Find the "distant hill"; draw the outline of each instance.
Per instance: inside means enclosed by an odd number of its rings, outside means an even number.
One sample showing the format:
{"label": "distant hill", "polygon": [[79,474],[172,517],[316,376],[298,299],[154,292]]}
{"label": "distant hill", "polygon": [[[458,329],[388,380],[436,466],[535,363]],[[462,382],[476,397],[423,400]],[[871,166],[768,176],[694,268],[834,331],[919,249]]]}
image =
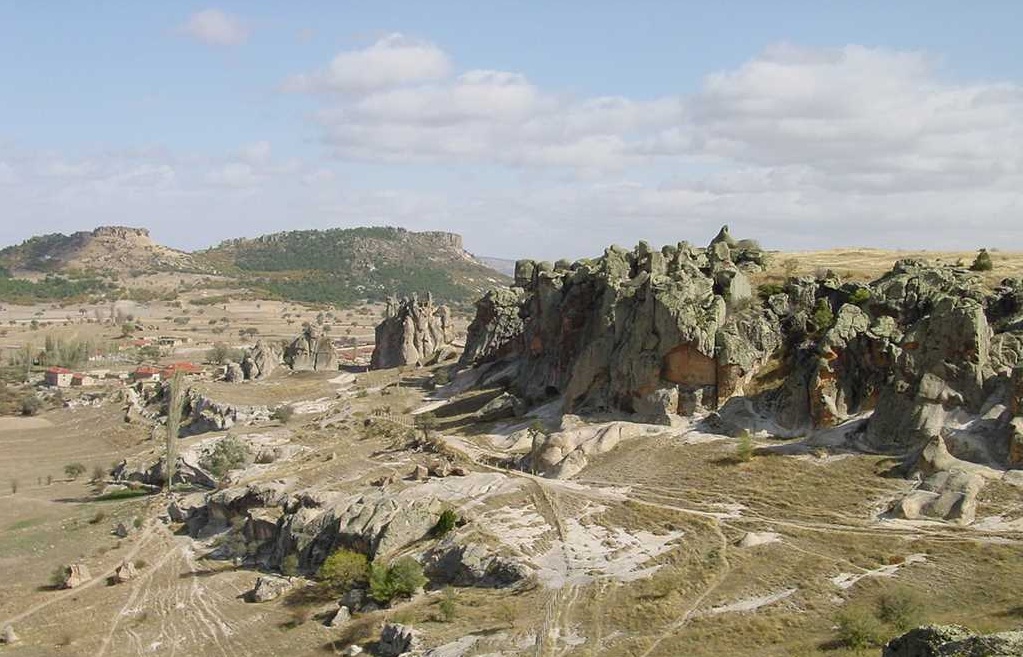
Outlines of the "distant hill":
{"label": "distant hill", "polygon": [[460,235],[442,232],[416,232],[390,227],[289,231],[252,238],[231,239],[204,251],[188,253],[154,243],[145,228],[107,226],[68,235],[57,233],[33,237],[20,244],[0,250],[0,301],[17,302],[87,298],[93,295],[117,295],[119,289],[130,296],[145,298],[138,288],[147,274],[174,274],[160,278],[162,286],[198,285],[246,288],[254,293],[297,301],[349,305],[362,299],[381,300],[390,295],[432,294],[441,303],[468,304],[493,285],[511,281],[464,250]]}
{"label": "distant hill", "polygon": [[191,255],[158,244],[152,240],[147,229],[121,226],[104,226],[91,231],[82,231],[68,235],[56,233],[33,237],[20,244],[0,250],[0,266],[12,274],[27,273],[71,273],[105,275],[174,270],[182,270],[193,265]]}
{"label": "distant hill", "polygon": [[508,283],[507,278],[465,251],[459,235],[442,232],[415,232],[393,227],[288,231],[249,239],[229,240],[211,249],[194,254],[196,262],[222,275],[233,276],[285,298],[300,301],[344,304],[363,298],[379,300],[391,294],[402,295],[430,292],[440,301],[462,303],[474,300],[481,291],[498,283]]}

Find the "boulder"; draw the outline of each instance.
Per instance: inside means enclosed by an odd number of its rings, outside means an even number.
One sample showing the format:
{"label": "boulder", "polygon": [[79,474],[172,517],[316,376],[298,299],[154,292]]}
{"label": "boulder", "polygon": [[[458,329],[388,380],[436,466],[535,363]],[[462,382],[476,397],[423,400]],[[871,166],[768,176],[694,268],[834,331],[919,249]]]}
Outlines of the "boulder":
{"label": "boulder", "polygon": [[224,381],[231,383],[239,383],[245,380],[244,372],[241,365],[233,361],[228,361],[225,365]]}
{"label": "boulder", "polygon": [[262,575],[257,578],[252,590],[248,593],[248,601],[257,603],[266,602],[278,598],[290,589],[293,584],[290,578],[281,577],[270,575]]}
{"label": "boulder", "polygon": [[283,361],[294,371],[333,371],[338,369],[337,358],[331,340],[326,336],[321,336],[318,329],[312,325],[308,325],[283,351]]}
{"label": "boulder", "polygon": [[62,588],[67,589],[72,589],[80,586],[91,579],[91,575],[86,565],[81,563],[75,563],[64,567],[64,578],[62,584]]}
{"label": "boulder", "polygon": [[351,615],[349,607],[344,605],[340,605],[335,613],[327,624],[330,627],[338,627],[346,623],[351,620]]}
{"label": "boulder", "polygon": [[416,367],[438,362],[446,345],[450,344],[453,334],[450,311],[446,306],[434,307],[432,297],[429,293],[424,301],[420,301],[417,296],[397,300],[392,297],[388,299],[384,318],[375,330],[375,345],[371,357],[370,369],[383,369],[409,365]]}
{"label": "boulder", "polygon": [[358,645],[352,644],[345,648],[345,649],[340,653],[346,657],[354,657],[363,653],[363,649]]}
{"label": "boulder", "polygon": [[11,645],[20,641],[20,639],[16,633],[12,625],[7,624],[0,633],[0,644]]}
{"label": "boulder", "polygon": [[1010,631],[984,635],[978,635],[961,626],[953,625],[930,625],[914,629],[890,641],[884,647],[881,657],[1018,657],[1023,655],[1023,631]]}
{"label": "boulder", "polygon": [[377,648],[377,653],[383,657],[394,657],[421,650],[423,646],[422,633],[408,626],[395,623],[386,623],[382,628]]}
{"label": "boulder", "polygon": [[122,521],[117,524],[113,531],[114,534],[120,538],[126,538],[133,532],[133,527],[126,523]]}
{"label": "boulder", "polygon": [[428,467],[421,464],[417,464],[414,468],[412,473],[411,478],[416,481],[424,481],[429,478],[430,473]]}
{"label": "boulder", "polygon": [[259,339],[252,349],[246,355],[240,363],[245,380],[257,380],[269,377],[277,367],[284,363],[282,353],[276,345]]}
{"label": "boulder", "polygon": [[139,574],[133,561],[125,561],[115,569],[113,577],[114,581],[118,583],[125,583],[135,578]]}

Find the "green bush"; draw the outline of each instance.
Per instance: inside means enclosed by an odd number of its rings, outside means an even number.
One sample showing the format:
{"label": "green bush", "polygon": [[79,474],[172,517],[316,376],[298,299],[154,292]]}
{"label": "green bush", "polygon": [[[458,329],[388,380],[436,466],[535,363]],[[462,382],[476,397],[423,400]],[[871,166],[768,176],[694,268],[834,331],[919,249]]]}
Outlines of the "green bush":
{"label": "green bush", "polygon": [[43,403],[37,394],[32,393],[23,398],[21,404],[21,414],[25,416],[36,416],[42,409]]}
{"label": "green bush", "polygon": [[403,557],[388,566],[375,564],[371,567],[369,576],[370,596],[378,602],[385,604],[399,596],[410,596],[418,590],[426,585],[428,580],[423,573],[422,566],[414,559],[410,557]]}
{"label": "green bush", "polygon": [[881,624],[867,608],[860,606],[846,607],[838,613],[835,619],[837,626],[837,641],[850,649],[861,650],[881,643],[884,632]]}
{"label": "green bush", "polygon": [[891,626],[900,632],[904,632],[923,623],[924,602],[916,592],[907,588],[900,587],[883,593],[877,598],[876,615],[879,620]]}
{"label": "green bush", "polygon": [[440,614],[442,622],[452,622],[456,616],[457,612],[457,602],[454,590],[449,586],[444,589],[444,594],[438,604]]}
{"label": "green bush", "polygon": [[365,583],[369,575],[369,565],[366,556],[360,553],[345,549],[339,549],[334,552],[326,559],[317,572],[318,578],[332,587],[341,590],[347,590],[358,584]]}
{"label": "green bush", "polygon": [[834,323],[834,315],[830,303],[825,299],[822,298],[817,300],[812,316],[812,320],[818,331],[822,333],[832,327]]}
{"label": "green bush", "polygon": [[971,270],[981,272],[991,271],[994,267],[992,259],[987,250],[982,248],[978,253],[970,268]]}
{"label": "green bush", "polygon": [[230,435],[218,441],[211,452],[203,456],[200,460],[200,465],[217,478],[223,477],[228,471],[241,467],[246,463],[249,457],[249,449],[241,442]]}
{"label": "green bush", "polygon": [[459,518],[456,512],[450,509],[445,509],[440,515],[438,520],[431,533],[436,537],[443,537],[452,531],[457,525]]}
{"label": "green bush", "polygon": [[859,306],[870,300],[871,296],[871,292],[866,288],[858,288],[850,295],[848,303]]}
{"label": "green bush", "polygon": [[748,430],[744,430],[740,435],[738,444],[736,448],[736,459],[740,462],[747,462],[753,459],[755,449],[754,441],[751,434]]}
{"label": "green bush", "polygon": [[76,479],[86,472],[86,467],[80,463],[73,463],[65,465],[64,469],[65,475],[72,480]]}
{"label": "green bush", "polygon": [[758,295],[761,299],[766,300],[773,296],[784,292],[784,285],[777,283],[766,283],[759,285],[757,289]]}

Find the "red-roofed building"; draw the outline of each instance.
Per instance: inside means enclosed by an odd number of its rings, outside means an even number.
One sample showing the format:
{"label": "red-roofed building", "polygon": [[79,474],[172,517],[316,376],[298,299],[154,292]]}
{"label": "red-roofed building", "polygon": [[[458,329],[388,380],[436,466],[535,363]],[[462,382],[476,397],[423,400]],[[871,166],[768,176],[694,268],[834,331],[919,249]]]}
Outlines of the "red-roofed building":
{"label": "red-roofed building", "polygon": [[160,373],[163,379],[170,379],[176,372],[180,372],[183,375],[194,375],[202,373],[202,368],[190,362],[178,362],[165,366]]}
{"label": "red-roofed building", "polygon": [[95,385],[96,381],[94,377],[88,374],[80,373],[73,373],[71,380],[71,386],[91,386]]}
{"label": "red-roofed building", "polygon": [[44,378],[45,384],[54,387],[67,387],[71,385],[72,381],[72,374],[70,370],[60,367],[50,367],[45,371]]}
{"label": "red-roofed building", "polygon": [[161,370],[157,368],[149,366],[140,366],[133,371],[132,376],[132,381],[152,381],[157,382],[161,380]]}

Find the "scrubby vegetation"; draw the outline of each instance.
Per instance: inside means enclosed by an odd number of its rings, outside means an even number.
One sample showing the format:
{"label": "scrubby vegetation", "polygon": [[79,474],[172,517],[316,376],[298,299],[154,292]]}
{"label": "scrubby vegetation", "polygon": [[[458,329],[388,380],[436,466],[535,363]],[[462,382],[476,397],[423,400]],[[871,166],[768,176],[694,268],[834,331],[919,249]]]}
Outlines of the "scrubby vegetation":
{"label": "scrubby vegetation", "polygon": [[400,596],[410,596],[427,584],[428,580],[423,573],[422,566],[414,559],[410,557],[403,557],[388,565],[373,564],[370,569],[369,579],[370,595],[375,601],[385,604]]}
{"label": "scrubby vegetation", "polygon": [[73,279],[61,276],[49,275],[37,281],[12,278],[7,271],[0,268],[0,299],[7,302],[28,304],[43,301],[58,300],[64,302],[84,300],[96,295],[112,291],[115,287],[98,278]]}
{"label": "scrubby vegetation", "polygon": [[347,590],[358,584],[365,583],[369,577],[370,567],[366,556],[360,553],[345,549],[339,549],[328,556],[317,572],[317,576],[322,582],[335,589],[341,591]]}
{"label": "scrubby vegetation", "polygon": [[243,466],[250,457],[250,452],[244,443],[230,435],[219,440],[211,451],[200,459],[200,465],[214,476],[219,478],[224,476],[229,471]]}

